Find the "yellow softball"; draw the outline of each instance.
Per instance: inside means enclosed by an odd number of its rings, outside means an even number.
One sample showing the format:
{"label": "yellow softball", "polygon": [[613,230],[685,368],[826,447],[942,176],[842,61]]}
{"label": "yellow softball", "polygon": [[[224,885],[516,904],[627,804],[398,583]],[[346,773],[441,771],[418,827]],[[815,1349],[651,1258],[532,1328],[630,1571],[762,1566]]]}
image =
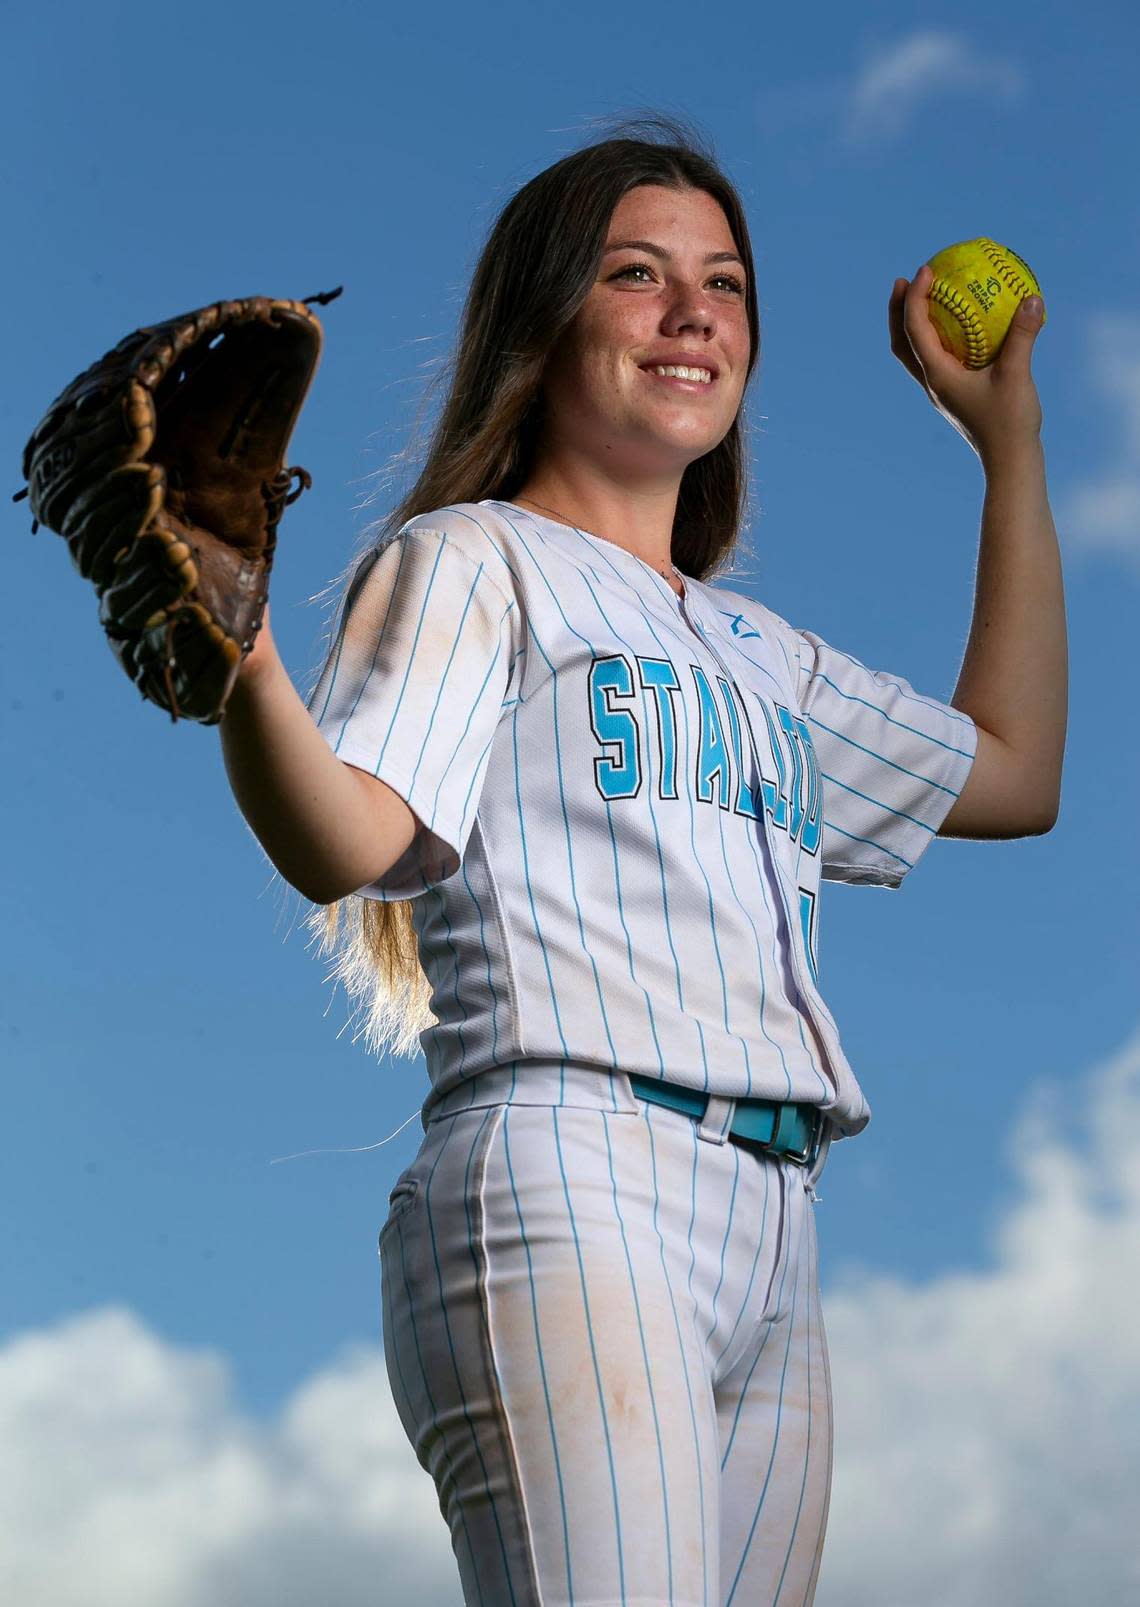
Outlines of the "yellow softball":
{"label": "yellow softball", "polygon": [[986,367],[997,357],[1020,302],[1029,295],[1041,295],[1040,287],[1029,265],[1011,249],[987,238],[977,238],[947,247],[928,260],[934,276],[928,294],[928,314],[936,328],[943,348],[972,370]]}

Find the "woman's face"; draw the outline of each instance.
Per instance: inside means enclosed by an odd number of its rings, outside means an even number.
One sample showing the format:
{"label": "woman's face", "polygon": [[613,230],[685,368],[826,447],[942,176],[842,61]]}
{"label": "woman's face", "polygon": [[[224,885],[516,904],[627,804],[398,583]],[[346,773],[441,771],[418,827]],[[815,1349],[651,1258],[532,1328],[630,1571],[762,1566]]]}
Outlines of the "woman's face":
{"label": "woman's face", "polygon": [[[655,484],[679,477],[688,464],[713,449],[728,433],[740,408],[751,349],[743,269],[727,220],[718,202],[705,191],[643,184],[626,193],[612,214],[598,275],[583,306],[551,354],[543,382],[546,405],[541,457],[546,461],[586,454],[615,479]],[[664,365],[703,370],[695,377],[666,377],[655,371]]]}

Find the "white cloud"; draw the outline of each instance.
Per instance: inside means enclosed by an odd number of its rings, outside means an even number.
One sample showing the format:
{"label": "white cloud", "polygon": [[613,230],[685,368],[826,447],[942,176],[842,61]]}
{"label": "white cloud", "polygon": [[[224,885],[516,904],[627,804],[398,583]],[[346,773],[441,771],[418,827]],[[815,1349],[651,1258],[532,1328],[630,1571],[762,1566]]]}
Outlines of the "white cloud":
{"label": "white cloud", "polygon": [[1140,319],[1126,315],[1101,315],[1090,322],[1090,387],[1105,405],[1110,422],[1107,461],[1090,475],[1065,487],[1056,501],[1055,511],[1061,540],[1077,551],[1108,553],[1140,566]]}
{"label": "white cloud", "polygon": [[868,56],[857,76],[850,95],[846,133],[852,139],[899,136],[922,104],[955,92],[1007,102],[1016,101],[1025,88],[1022,72],[1011,63],[984,55],[966,36],[939,29],[921,29]]}
{"label": "white cloud", "polygon": [[0,1598],[27,1607],[241,1607],[374,1607],[379,1600],[457,1607],[458,1577],[431,1483],[420,1470],[395,1414],[382,1357],[373,1347],[350,1351],[299,1389],[273,1424],[258,1425],[238,1410],[222,1358],[165,1344],[126,1309],[106,1307],[13,1340],[0,1354]]}
{"label": "white cloud", "polygon": [[[1140,1565],[1134,1519],[1140,1501],[1140,1033],[1112,1061],[1072,1088],[1044,1088],[1020,1124],[1010,1158],[1020,1197],[997,1225],[989,1270],[941,1274],[923,1286],[880,1275],[853,1280],[826,1303],[836,1405],[835,1495],[817,1607],[1030,1607],[1073,1607],[1077,1603],[1122,1603],[1140,1599]],[[1081,1132],[1073,1132],[1076,1111],[1091,1113]]]}
{"label": "white cloud", "polygon": [[961,95],[989,105],[1016,103],[1026,94],[1024,71],[1013,62],[985,55],[969,36],[942,29],[918,29],[867,53],[853,74],[832,74],[766,83],[756,93],[756,111],[759,127],[772,136],[789,134],[814,124],[839,124],[839,137],[854,146],[898,138],[926,104]]}
{"label": "white cloud", "polygon": [[[1021,1119],[1010,1155],[1015,1199],[996,1223],[990,1265],[983,1271],[944,1272],[921,1284],[883,1275],[849,1274],[825,1300],[836,1397],[837,1450],[832,1515],[816,1607],[1055,1607],[1140,1600],[1134,1516],[1140,1493],[1140,1034],[1106,1065],[1063,1089],[1045,1085]],[[224,1359],[166,1343],[129,1311],[112,1306],[13,1338],[0,1352],[0,1597],[24,1607],[365,1607],[381,1602],[458,1607],[458,1576],[430,1482],[417,1465],[396,1417],[380,1350],[352,1348],[304,1384],[270,1423],[253,1422],[234,1400]],[[817,1219],[827,1259],[827,1201]],[[1086,1126],[1074,1127],[1074,1111],[1090,1112]]]}

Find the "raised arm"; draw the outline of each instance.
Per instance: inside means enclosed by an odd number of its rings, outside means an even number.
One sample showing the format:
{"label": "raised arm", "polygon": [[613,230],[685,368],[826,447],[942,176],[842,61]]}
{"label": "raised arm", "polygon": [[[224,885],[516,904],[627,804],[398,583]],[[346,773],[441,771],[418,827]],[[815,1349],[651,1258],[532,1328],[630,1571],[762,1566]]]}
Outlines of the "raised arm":
{"label": "raised arm", "polygon": [[1048,499],[1041,431],[1042,413],[1029,362],[1042,319],[1029,300],[1022,303],[996,362],[973,372],[944,351],[925,308],[931,273],[925,266],[910,284],[897,280],[890,302],[892,349],[982,461],[986,479],[973,617],[961,671],[950,703],[973,719],[978,729],[977,753],[967,783],[943,822],[939,835],[962,838],[1000,838],[1040,834],[1051,829],[1058,816],[1067,716],[1067,635],[1059,545]]}
{"label": "raised arm", "polygon": [[973,718],[979,730],[977,758],[963,791],[944,821],[940,834],[953,837],[1000,837],[1039,834],[1050,830],[1058,817],[1067,717],[1067,639],[1060,556],[1047,495],[1043,449],[1037,441],[985,459],[986,481],[973,617],[963,664],[950,703]]}

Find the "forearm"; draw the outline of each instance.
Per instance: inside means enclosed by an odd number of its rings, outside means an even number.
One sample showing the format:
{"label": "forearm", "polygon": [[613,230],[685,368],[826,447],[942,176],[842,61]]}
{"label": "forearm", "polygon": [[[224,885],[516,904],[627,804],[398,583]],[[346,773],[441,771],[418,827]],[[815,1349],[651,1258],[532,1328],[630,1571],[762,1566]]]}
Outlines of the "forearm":
{"label": "forearm", "polygon": [[296,691],[276,650],[261,642],[257,670],[244,667],[219,726],[226,769],[238,807],[275,866],[288,881],[314,902],[327,903],[376,879],[409,845],[418,824],[403,800],[376,779],[342,762],[331,750]]}
{"label": "forearm", "polygon": [[1061,564],[1057,535],[1048,500],[1043,447],[1039,438],[983,459],[986,477],[973,618],[961,672],[951,702],[1016,755],[1019,783],[1032,810],[1055,817],[1058,808],[1067,718],[1067,638]]}

